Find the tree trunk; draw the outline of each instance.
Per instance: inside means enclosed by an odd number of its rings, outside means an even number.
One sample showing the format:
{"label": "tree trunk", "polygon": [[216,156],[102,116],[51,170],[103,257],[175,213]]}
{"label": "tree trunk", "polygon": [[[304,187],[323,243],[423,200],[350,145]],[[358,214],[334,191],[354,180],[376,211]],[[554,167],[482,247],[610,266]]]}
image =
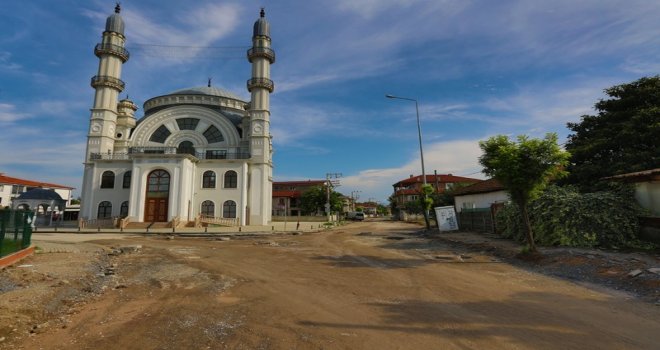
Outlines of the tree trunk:
{"label": "tree trunk", "polygon": [[527,204],[526,203],[521,206],[522,214],[525,225],[526,237],[528,245],[530,252],[537,252],[537,249],[534,240],[531,225],[528,214]]}

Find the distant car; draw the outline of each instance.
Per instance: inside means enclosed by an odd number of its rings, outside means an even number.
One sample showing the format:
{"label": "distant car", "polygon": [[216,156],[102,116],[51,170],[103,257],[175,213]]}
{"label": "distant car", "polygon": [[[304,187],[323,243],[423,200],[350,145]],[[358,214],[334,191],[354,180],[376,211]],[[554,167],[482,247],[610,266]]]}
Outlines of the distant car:
{"label": "distant car", "polygon": [[365,217],[363,212],[359,212],[355,213],[354,221],[355,220],[360,221],[363,221]]}

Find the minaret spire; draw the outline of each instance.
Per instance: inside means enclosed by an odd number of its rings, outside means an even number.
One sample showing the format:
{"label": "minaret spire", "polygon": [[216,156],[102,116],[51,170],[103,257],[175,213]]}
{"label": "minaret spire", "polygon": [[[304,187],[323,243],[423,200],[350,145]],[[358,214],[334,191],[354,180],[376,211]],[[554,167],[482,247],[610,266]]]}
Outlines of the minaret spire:
{"label": "minaret spire", "polygon": [[120,2],[117,2],[114,10],[116,14],[119,14],[121,11],[121,6]]}

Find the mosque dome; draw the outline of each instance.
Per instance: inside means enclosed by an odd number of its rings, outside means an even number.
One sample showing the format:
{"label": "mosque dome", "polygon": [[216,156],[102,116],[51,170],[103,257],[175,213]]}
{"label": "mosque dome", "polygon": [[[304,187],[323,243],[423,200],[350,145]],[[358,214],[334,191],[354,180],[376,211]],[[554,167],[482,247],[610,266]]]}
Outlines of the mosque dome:
{"label": "mosque dome", "polygon": [[35,188],[21,194],[17,198],[17,200],[40,199],[38,200],[52,200],[63,201],[62,197],[52,189]]}
{"label": "mosque dome", "polygon": [[241,100],[241,98],[233,93],[227,90],[215,87],[202,86],[200,87],[194,87],[183,89],[178,90],[173,92],[167,95],[204,95],[221,97],[233,99],[237,100]]}
{"label": "mosque dome", "polygon": [[260,18],[254,23],[253,32],[253,37],[261,36],[270,37],[270,27],[269,23],[265,18],[265,12],[264,8],[262,8],[260,14]]}
{"label": "mosque dome", "polygon": [[120,13],[121,9],[119,3],[115,8],[115,13],[107,18],[106,23],[105,31],[110,32],[114,32],[119,34],[124,35],[124,29],[125,25],[123,20],[119,13]]}

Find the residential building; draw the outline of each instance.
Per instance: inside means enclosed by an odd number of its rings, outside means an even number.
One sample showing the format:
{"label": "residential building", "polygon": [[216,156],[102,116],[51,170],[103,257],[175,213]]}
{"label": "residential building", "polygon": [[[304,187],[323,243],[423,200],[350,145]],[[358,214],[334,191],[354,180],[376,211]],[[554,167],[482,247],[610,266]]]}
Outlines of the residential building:
{"label": "residential building", "polygon": [[[419,200],[421,195],[421,188],[423,184],[423,179],[421,175],[417,176],[410,175],[410,177],[393,184],[394,191],[392,197],[395,200],[398,207],[402,208],[406,203]],[[434,193],[442,193],[451,189],[458,184],[463,185],[467,185],[482,181],[479,179],[457,176],[450,174],[435,174],[433,175],[426,175],[426,183],[432,186],[434,190]]]}
{"label": "residential building", "polygon": [[71,203],[73,187],[68,186],[17,178],[4,175],[6,174],[0,173],[0,207],[12,206],[12,201],[21,194],[30,190],[38,188],[54,190],[60,197],[66,201],[66,205],[70,205]]}
{"label": "residential building", "polygon": [[125,24],[118,4],[114,12],[107,20],[101,43],[95,46],[95,55],[99,58],[98,73],[90,80],[95,93],[91,112],[85,159],[80,215],[83,220],[127,217],[130,222],[190,222],[201,216],[234,219],[237,225],[266,225],[271,221],[272,195],[272,137],[270,133],[270,95],[275,87],[270,77],[270,66],[275,60],[275,53],[271,48],[270,27],[263,10],[253,27],[252,46],[247,52],[252,74],[247,83],[247,89],[251,94],[250,101],[244,101],[234,93],[211,85],[181,89],[146,101],[143,108],[144,116],[138,120],[134,114],[138,107],[127,98],[119,101],[119,95],[126,86],[121,79],[122,65],[130,58],[125,46]]}
{"label": "residential building", "polygon": [[469,186],[463,187],[453,191],[456,211],[458,213],[465,209],[489,208],[496,203],[504,203],[509,201],[509,196],[503,185],[497,179],[488,179],[473,184]]}
{"label": "residential building", "polygon": [[327,182],[326,180],[308,180],[304,181],[293,181],[273,182],[272,197],[272,204],[273,202],[272,213],[273,216],[298,216],[302,214],[301,199],[303,193],[315,187],[325,187]]}

